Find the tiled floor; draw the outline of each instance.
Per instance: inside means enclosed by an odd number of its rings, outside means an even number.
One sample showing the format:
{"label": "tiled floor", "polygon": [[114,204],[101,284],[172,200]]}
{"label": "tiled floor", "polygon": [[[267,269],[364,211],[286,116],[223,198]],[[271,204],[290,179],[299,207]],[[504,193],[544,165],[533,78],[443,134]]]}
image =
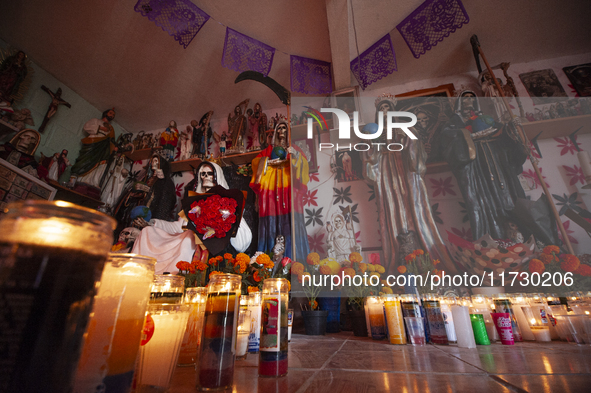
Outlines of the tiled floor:
{"label": "tiled floor", "polygon": [[[374,341],[368,338],[355,337],[350,331],[324,336],[293,335],[289,347],[289,371],[287,376],[275,379],[259,378],[257,371],[258,355],[251,355],[244,361],[236,361],[233,392],[245,393],[338,392],[479,392],[591,392],[591,346],[578,346],[564,342],[540,343],[529,342],[519,343],[512,347],[495,344],[488,346],[479,346],[475,349],[461,349],[454,345],[414,347],[409,345],[391,345],[386,341]],[[190,367],[176,369],[169,393],[184,393],[195,392],[195,370]]]}

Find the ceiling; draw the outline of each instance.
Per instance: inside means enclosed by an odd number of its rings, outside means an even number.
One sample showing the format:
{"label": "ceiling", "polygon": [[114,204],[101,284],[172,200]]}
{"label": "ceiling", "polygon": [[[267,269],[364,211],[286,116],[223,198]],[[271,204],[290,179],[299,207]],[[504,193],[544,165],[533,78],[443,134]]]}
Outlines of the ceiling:
{"label": "ceiling", "polygon": [[278,99],[267,87],[254,82],[233,83],[238,73],[221,66],[226,25],[277,49],[270,76],[289,89],[289,54],[332,62],[338,84],[357,83],[348,70],[348,61],[356,57],[355,34],[360,53],[390,31],[396,53],[398,71],[370,86],[376,88],[473,71],[475,66],[469,40],[471,34],[478,34],[482,46],[491,62],[510,61],[514,63],[591,52],[591,2],[587,0],[499,0],[495,1],[463,0],[470,22],[416,60],[395,27],[420,4],[423,0],[352,0],[353,14],[346,0],[191,0],[211,17],[186,50],[160,28],[133,10],[137,0],[32,0],[24,1],[0,0],[0,38],[27,53],[29,58],[100,110],[113,106],[117,108],[117,122],[128,131],[151,130],[165,127],[172,118],[179,124],[186,124],[209,110],[215,110],[214,118],[223,118],[243,99],[250,98],[250,103],[261,102],[263,109],[280,107]]}

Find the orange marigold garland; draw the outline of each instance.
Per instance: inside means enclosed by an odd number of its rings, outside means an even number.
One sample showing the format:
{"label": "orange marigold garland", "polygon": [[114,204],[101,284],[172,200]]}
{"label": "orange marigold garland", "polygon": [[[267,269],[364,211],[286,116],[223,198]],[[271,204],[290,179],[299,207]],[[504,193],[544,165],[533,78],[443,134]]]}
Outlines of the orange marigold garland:
{"label": "orange marigold garland", "polygon": [[299,262],[294,262],[291,267],[291,273],[299,276],[300,275],[304,273],[305,268],[303,264]]}
{"label": "orange marigold garland", "polygon": [[539,260],[541,260],[546,265],[554,262],[559,260],[552,254],[548,254],[542,253],[541,255],[540,253]]}
{"label": "orange marigold garland", "polygon": [[397,269],[400,274],[402,274],[406,273],[407,269],[405,266],[398,266],[398,268]]}
{"label": "orange marigold garland", "polygon": [[274,266],[274,264],[271,260],[268,254],[260,254],[256,259],[256,263],[263,266],[268,269],[272,269]]}
{"label": "orange marigold garland", "polygon": [[350,262],[355,263],[360,263],[363,259],[363,258],[360,253],[356,252],[354,252],[350,254],[349,257]]}

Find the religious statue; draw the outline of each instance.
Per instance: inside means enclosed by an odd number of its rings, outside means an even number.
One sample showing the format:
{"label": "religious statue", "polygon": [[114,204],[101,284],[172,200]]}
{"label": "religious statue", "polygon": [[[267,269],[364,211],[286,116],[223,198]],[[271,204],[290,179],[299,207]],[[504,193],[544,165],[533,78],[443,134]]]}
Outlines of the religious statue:
{"label": "religious statue", "polygon": [[226,145],[228,137],[226,131],[223,131],[222,135],[221,135],[219,144],[220,154],[221,156],[225,156],[226,149]]}
{"label": "religious statue", "polygon": [[443,154],[456,178],[468,211],[472,233],[474,241],[489,233],[493,239],[507,239],[506,222],[511,220],[519,226],[519,222],[515,221],[513,212],[518,198],[526,198],[518,177],[523,169],[523,165],[529,154],[529,149],[523,146],[519,138],[515,126],[519,119],[504,124],[496,122],[492,117],[482,114],[479,102],[474,92],[466,90],[461,92],[455,106],[456,113],[444,126],[441,137]]}
{"label": "religious statue", "polygon": [[184,131],[182,131],[180,136],[179,143],[179,160],[186,160],[190,158],[193,150],[193,146],[192,141],[193,133],[192,128],[189,124]]}
{"label": "religious statue", "polygon": [[40,134],[36,131],[32,129],[25,129],[18,132],[11,140],[0,147],[0,157],[15,166],[36,177],[38,177],[37,171],[36,169],[38,165],[34,157],[35,152],[40,142]]}
{"label": "religious statue", "polygon": [[334,259],[341,264],[349,259],[349,255],[353,252],[361,252],[361,247],[356,243],[355,234],[350,216],[350,206],[343,213],[349,212],[346,218],[342,213],[334,213],[332,216],[332,221],[326,221],[326,228],[328,233],[327,242],[328,249],[327,252],[329,257]]}
{"label": "religious statue", "polygon": [[[243,152],[244,148],[244,142],[243,140],[247,125],[247,118],[243,114],[249,103],[249,99],[246,99],[237,105],[234,110],[234,116],[230,113],[228,116],[228,131],[230,134],[231,140],[231,144],[230,148],[234,151],[239,152]],[[244,106],[244,109],[241,108]]]}
{"label": "religious statue", "polygon": [[122,193],[129,174],[129,169],[124,166],[126,157],[123,155],[119,155],[108,170],[108,175],[101,193],[101,200],[105,205],[108,210],[114,209]]}
{"label": "religious statue", "polygon": [[71,108],[71,104],[61,98],[62,91],[59,87],[55,93],[48,88],[44,85],[40,87],[49,94],[51,98],[51,102],[46,113],[42,123],[38,131],[42,134],[48,122],[57,112],[58,107],[61,105]]}
{"label": "religious statue", "polygon": [[18,94],[20,85],[26,78],[28,71],[26,64],[25,65],[26,56],[23,51],[18,51],[17,53],[6,58],[0,65],[0,103],[10,106],[14,98],[14,96]]}
{"label": "religious statue", "polygon": [[179,138],[179,133],[177,127],[176,121],[170,121],[169,125],[161,135],[160,138],[160,146],[162,146],[162,155],[166,160],[170,161],[174,161],[175,157],[175,153]]}
{"label": "religious statue", "polygon": [[111,252],[118,253],[129,253],[133,247],[136,239],[140,233],[140,229],[133,227],[127,227],[122,230],[119,235],[118,240],[112,247]]}
{"label": "religious statue", "polygon": [[[309,252],[309,248],[303,213],[303,197],[306,193],[309,179],[308,162],[303,151],[296,146],[289,147],[288,125],[286,119],[280,119],[275,127],[271,144],[259,153],[252,162],[253,173],[250,186],[258,197],[259,220],[258,237],[258,250],[265,252],[272,251],[276,236],[283,235],[285,239],[285,256],[293,258],[305,258]],[[293,230],[296,239],[292,239],[291,213],[293,213],[295,226]],[[293,192],[295,211],[291,212],[291,202]],[[295,249],[296,255],[293,255],[293,242],[295,242]],[[290,171],[290,162],[292,166],[292,171]]]}
{"label": "religious statue", "polygon": [[100,188],[104,173],[107,169],[110,163],[111,154],[118,151],[116,144],[114,129],[110,122],[114,120],[115,112],[114,108],[105,110],[102,115],[101,119],[92,119],[85,123],[83,129],[89,136],[81,140],[83,145],[80,150],[79,155],[71,170],[72,175],[77,176],[77,182],[87,184],[93,187]]}
{"label": "religious statue", "polygon": [[[184,230],[184,226],[189,222],[184,213],[179,215],[179,219],[174,222],[153,219],[148,222],[137,220],[134,224],[143,228],[140,235],[136,241],[132,252],[157,258],[156,273],[167,271],[172,273],[177,271],[176,265],[177,261],[187,261],[198,260],[207,261],[208,252],[199,237],[191,230]],[[184,200],[192,196],[215,191],[216,187],[228,188],[222,169],[217,164],[205,161],[201,163],[195,171],[196,178],[188,184],[185,190]],[[236,236],[229,239],[229,242],[237,252],[244,252],[250,244],[252,234],[243,219],[239,224]]]}
{"label": "religious statue", "polygon": [[53,156],[49,157],[44,156],[41,152],[41,159],[38,166],[37,170],[39,178],[47,180],[47,179],[52,180],[57,182],[60,176],[63,174],[67,167],[71,165],[67,157],[69,151],[65,149],[60,153],[55,152]]}
{"label": "religious statue", "polygon": [[252,139],[252,144],[249,150],[260,150],[265,141],[265,136],[267,128],[267,116],[262,112],[262,108],[260,104],[256,102],[253,113],[249,118],[249,126],[250,132]]}
{"label": "religious statue", "polygon": [[[406,250],[421,249],[429,253],[433,259],[439,259],[442,264],[440,268],[448,272],[458,271],[440,235],[432,214],[424,178],[427,156],[422,139],[413,139],[398,131],[391,142],[401,143],[404,147],[401,152],[393,152],[383,149],[374,148],[363,154],[364,176],[374,188],[378,210],[380,232],[382,237],[382,248],[387,259],[385,265],[387,273],[395,274],[397,266],[405,264]],[[375,123],[386,125],[386,112],[396,110],[396,100],[392,95],[384,94],[376,100]],[[419,134],[419,125],[415,125],[414,134]],[[414,109],[419,113],[420,101]]]}
{"label": "religious statue", "polygon": [[196,120],[191,121],[191,125],[193,128],[193,147],[194,145],[193,155],[198,157],[203,160],[209,158],[209,146],[212,135],[213,137],[213,132],[210,123],[211,117],[214,112],[210,111],[203,115],[198,124]]}
{"label": "religious statue", "polygon": [[[176,196],[175,187],[171,177],[170,163],[158,154],[154,154],[138,177],[139,179],[122,197],[115,210],[114,215],[119,224],[119,230],[125,227],[130,226],[136,217],[154,218],[167,221],[172,219],[173,211],[176,201]],[[138,209],[143,211],[139,213]]]}

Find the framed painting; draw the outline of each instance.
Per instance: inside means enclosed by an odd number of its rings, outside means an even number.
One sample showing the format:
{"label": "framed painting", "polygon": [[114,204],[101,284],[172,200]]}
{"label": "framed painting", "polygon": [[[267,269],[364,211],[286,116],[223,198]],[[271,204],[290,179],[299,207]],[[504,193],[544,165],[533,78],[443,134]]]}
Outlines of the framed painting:
{"label": "framed painting", "polygon": [[580,97],[591,97],[591,63],[586,63],[588,64],[583,64],[574,66],[564,67],[563,70],[571,82],[574,88],[577,92]]}
{"label": "framed painting", "polygon": [[[344,89],[332,93],[331,96],[332,99],[331,102],[333,108],[338,108],[346,112],[350,116],[351,122],[353,119],[353,112],[358,111],[360,117],[359,120],[359,124],[363,124],[361,117],[360,105],[359,98],[359,86],[356,86]],[[334,114],[333,117],[333,124],[338,124],[338,120]]]}
{"label": "framed painting", "polygon": [[567,95],[564,89],[560,83],[556,75],[552,69],[546,69],[520,74],[519,76],[532,100],[534,105],[545,104],[555,100],[567,100]]}
{"label": "framed painting", "polygon": [[339,151],[335,151],[335,157],[337,173],[337,183],[361,180],[363,179],[362,170],[362,159],[359,151],[351,150],[343,150]]}
{"label": "framed painting", "polygon": [[292,141],[292,143],[301,149],[304,153],[307,159],[308,163],[309,172],[311,173],[318,172],[317,153],[318,148],[317,143],[317,138],[307,139],[301,139]]}

